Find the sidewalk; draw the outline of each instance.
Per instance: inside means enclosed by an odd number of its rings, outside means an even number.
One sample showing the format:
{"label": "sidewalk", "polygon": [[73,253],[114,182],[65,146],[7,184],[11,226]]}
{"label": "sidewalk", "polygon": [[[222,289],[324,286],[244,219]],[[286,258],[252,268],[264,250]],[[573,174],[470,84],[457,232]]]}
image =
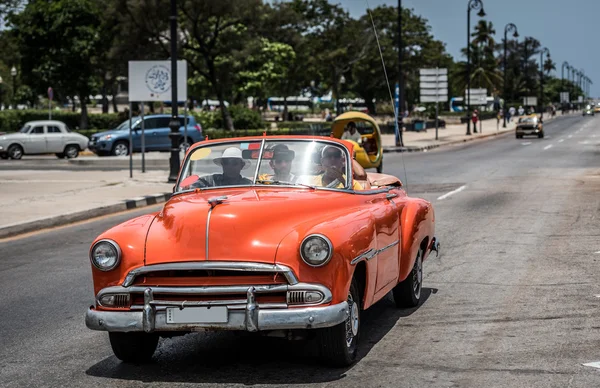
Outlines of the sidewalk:
{"label": "sidewalk", "polygon": [[[386,134],[382,135],[382,140],[384,153],[395,152],[409,152],[422,151],[443,146],[459,144],[466,142],[500,135],[505,133],[514,131],[518,117],[507,123],[506,129],[502,127],[503,123],[502,119],[497,127],[497,119],[482,120],[480,129],[480,123],[476,124],[478,133],[473,133],[473,126],[471,123],[471,135],[466,135],[466,124],[454,125],[449,125],[444,128],[438,128],[438,140],[435,140],[435,128],[431,128],[421,132],[409,131],[402,132],[404,147],[397,147],[395,144],[395,134]],[[562,116],[558,114],[553,118],[546,114],[543,120],[545,124]],[[578,115],[581,113],[577,112],[563,116],[574,115]]]}
{"label": "sidewalk", "polygon": [[[502,121],[500,121],[499,128],[497,128],[497,119],[489,119],[477,124],[477,133],[473,133],[473,124],[471,124],[471,135],[466,135],[466,124],[454,125],[449,125],[444,128],[438,128],[438,140],[435,140],[435,128],[431,128],[420,132],[408,131],[402,132],[404,147],[395,147],[395,135],[391,134],[382,135],[382,141],[385,152],[408,152],[421,151],[447,145],[455,144],[499,135],[508,132],[514,131],[516,120],[508,123],[506,128],[502,128]],[[545,123],[551,119],[545,119]]]}
{"label": "sidewalk", "polygon": [[0,200],[2,204],[2,217],[0,217],[0,239],[19,234],[71,223],[139,207],[165,202],[171,195],[173,184],[167,183],[168,171],[151,171],[135,173],[134,178],[130,179],[128,170],[116,171],[102,171],[15,170],[11,171],[0,171]]}

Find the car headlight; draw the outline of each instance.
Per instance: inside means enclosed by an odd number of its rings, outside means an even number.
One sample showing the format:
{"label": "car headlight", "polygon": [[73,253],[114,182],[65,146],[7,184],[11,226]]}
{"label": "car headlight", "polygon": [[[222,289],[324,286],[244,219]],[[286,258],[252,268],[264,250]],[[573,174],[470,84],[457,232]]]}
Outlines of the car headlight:
{"label": "car headlight", "polygon": [[90,252],[90,258],[93,265],[100,270],[105,271],[109,271],[117,267],[121,259],[121,250],[117,243],[111,240],[103,239],[94,244]]}
{"label": "car headlight", "polygon": [[111,139],[112,135],[103,135],[105,136],[102,136],[97,140],[102,141],[106,141]]}
{"label": "car headlight", "polygon": [[315,234],[306,237],[302,242],[300,248],[300,254],[304,262],[310,266],[317,267],[323,266],[331,259],[333,252],[333,247],[331,242],[325,235]]}

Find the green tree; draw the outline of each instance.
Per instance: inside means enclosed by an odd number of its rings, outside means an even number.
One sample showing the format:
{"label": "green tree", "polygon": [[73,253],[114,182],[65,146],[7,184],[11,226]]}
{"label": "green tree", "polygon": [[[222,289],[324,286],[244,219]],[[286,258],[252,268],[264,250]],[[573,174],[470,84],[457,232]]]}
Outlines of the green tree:
{"label": "green tree", "polygon": [[21,57],[21,70],[23,79],[37,94],[44,94],[50,85],[56,90],[57,96],[78,96],[81,102],[81,128],[87,128],[87,100],[94,87],[94,76],[97,64],[96,60],[101,41],[100,28],[102,11],[98,2],[91,0],[57,0],[52,2],[42,1],[32,1],[27,4],[21,13],[14,15],[10,18],[11,24],[18,38]]}

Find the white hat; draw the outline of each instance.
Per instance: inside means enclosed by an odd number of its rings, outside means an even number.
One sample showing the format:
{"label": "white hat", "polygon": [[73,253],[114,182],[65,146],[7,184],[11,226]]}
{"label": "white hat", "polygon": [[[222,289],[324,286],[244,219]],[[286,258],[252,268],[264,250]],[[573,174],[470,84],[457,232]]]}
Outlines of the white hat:
{"label": "white hat", "polygon": [[216,164],[220,166],[222,165],[221,163],[222,159],[227,158],[235,158],[240,159],[244,162],[244,166],[243,169],[247,168],[250,164],[250,161],[248,160],[243,159],[242,155],[242,151],[239,148],[235,147],[229,147],[224,150],[221,157],[216,158],[212,161]]}

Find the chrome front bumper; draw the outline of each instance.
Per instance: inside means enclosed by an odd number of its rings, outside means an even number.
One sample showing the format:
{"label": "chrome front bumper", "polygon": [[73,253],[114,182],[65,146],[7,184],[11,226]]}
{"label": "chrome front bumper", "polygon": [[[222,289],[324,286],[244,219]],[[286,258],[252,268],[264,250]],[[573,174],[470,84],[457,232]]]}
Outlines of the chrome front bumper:
{"label": "chrome front bumper", "polygon": [[289,329],[314,329],[334,326],[345,321],[349,315],[349,308],[346,301],[335,305],[287,308],[260,308],[256,302],[254,287],[250,287],[247,292],[247,299],[245,305],[236,305],[228,309],[228,318],[226,323],[193,323],[177,324],[167,323],[167,313],[165,309],[158,310],[152,302],[152,290],[148,288],[144,295],[145,303],[142,311],[115,311],[97,310],[93,306],[88,309],[85,316],[86,325],[89,329],[113,332],[136,332],[177,331],[225,330],[259,331]]}

